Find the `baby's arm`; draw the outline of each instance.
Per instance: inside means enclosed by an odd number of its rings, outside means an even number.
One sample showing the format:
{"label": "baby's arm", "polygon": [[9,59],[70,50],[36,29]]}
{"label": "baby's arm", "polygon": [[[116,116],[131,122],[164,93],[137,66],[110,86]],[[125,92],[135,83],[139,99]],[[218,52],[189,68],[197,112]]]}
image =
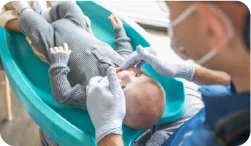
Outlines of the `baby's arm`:
{"label": "baby's arm", "polygon": [[116,16],[113,14],[109,16],[109,18],[113,26],[115,33],[115,35],[116,39],[115,37],[116,50],[118,53],[119,54],[124,58],[126,58],[133,52],[132,47],[130,42],[130,38],[126,35],[125,29],[123,27],[122,21]]}
{"label": "baby's arm", "polygon": [[72,88],[67,78],[67,76],[70,70],[68,66],[67,65],[71,51],[69,50],[68,49],[68,45],[64,43],[64,47],[58,47],[50,48],[50,55],[49,55],[51,62],[51,66],[49,70],[50,79],[52,91],[54,98],[58,101],[66,105],[68,105],[84,109],[86,110],[86,92],[85,87],[81,86],[83,85],[78,84],[73,87]]}

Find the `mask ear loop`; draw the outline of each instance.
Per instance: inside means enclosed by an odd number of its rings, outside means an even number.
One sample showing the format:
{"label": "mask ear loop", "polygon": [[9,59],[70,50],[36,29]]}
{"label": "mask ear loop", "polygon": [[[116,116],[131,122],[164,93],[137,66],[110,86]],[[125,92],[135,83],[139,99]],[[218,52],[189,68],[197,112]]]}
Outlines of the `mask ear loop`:
{"label": "mask ear loop", "polygon": [[211,4],[208,6],[212,11],[214,11],[216,15],[219,15],[217,16],[223,19],[223,24],[224,22],[227,28],[228,35],[228,39],[231,39],[234,35],[235,33],[234,28],[231,21],[225,13],[216,6],[215,6]]}
{"label": "mask ear loop", "polygon": [[[223,19],[223,21],[227,27],[228,37],[228,39],[231,39],[234,35],[234,29],[231,22],[228,18],[226,14],[220,10],[220,9],[213,5],[209,5],[209,8],[213,11],[214,11],[216,15],[219,15],[217,16]],[[200,65],[205,63],[206,62],[214,56],[216,55],[216,49],[211,49],[211,51],[210,51],[200,59],[195,62],[199,64],[200,64]]]}
{"label": "mask ear loop", "polygon": [[195,5],[192,5],[190,6],[184,11],[175,19],[169,24],[173,27],[183,21],[192,14],[193,14],[193,13],[196,9]]}
{"label": "mask ear loop", "polygon": [[169,22],[168,31],[168,32],[172,39],[173,34],[172,29],[172,28],[178,24],[183,21],[193,13],[196,9],[195,5],[192,5],[190,6],[184,11],[176,18],[172,21]]}
{"label": "mask ear loop", "polygon": [[210,59],[214,56],[216,55],[216,51],[217,50],[213,49],[210,51],[200,59],[195,62],[200,65],[201,65],[208,61]]}
{"label": "mask ear loop", "polygon": [[[195,5],[192,5],[190,6],[182,12],[179,16],[169,23],[168,32],[171,39],[171,41],[176,41],[174,37],[173,36],[173,32],[172,28],[183,21],[195,12],[196,8]],[[182,53],[184,50],[184,48],[182,47],[177,48],[179,49],[175,48],[177,52]]]}

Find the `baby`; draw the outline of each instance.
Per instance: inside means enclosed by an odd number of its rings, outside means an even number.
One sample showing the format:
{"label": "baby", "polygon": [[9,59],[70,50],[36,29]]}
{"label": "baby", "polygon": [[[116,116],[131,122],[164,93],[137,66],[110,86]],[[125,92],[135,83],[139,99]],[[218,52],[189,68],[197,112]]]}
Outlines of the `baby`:
{"label": "baby", "polygon": [[[19,25],[22,32],[29,38],[36,50],[37,54],[41,54],[49,62],[50,66],[49,73],[52,91],[54,98],[61,103],[86,110],[86,87],[90,79],[95,76],[106,76],[106,71],[109,66],[119,67],[124,58],[128,57],[132,52],[132,47],[120,20],[114,14],[109,17],[114,28],[116,39],[115,38],[116,51],[109,45],[99,40],[91,34],[89,29],[85,21],[83,13],[75,3],[71,2],[58,2],[56,5],[52,6],[48,13],[47,19],[31,9],[27,2],[21,1],[16,1],[11,3],[16,8],[20,15],[19,20]],[[139,69],[134,67],[118,72],[118,78],[125,95],[126,101],[126,114],[124,122],[129,127],[137,129],[143,129],[148,128],[156,123],[163,114],[165,106],[165,94],[163,89],[160,84],[148,76]]]}

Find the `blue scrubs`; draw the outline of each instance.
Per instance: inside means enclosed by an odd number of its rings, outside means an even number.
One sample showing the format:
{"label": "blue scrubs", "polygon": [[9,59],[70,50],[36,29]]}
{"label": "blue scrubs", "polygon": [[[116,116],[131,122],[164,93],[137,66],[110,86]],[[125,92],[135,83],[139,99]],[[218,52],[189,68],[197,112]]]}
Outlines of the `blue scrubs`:
{"label": "blue scrubs", "polygon": [[[200,90],[202,93],[203,100],[205,107],[197,114],[178,129],[163,145],[164,146],[219,146],[220,144],[225,145],[238,145],[244,143],[248,139],[250,132],[250,93],[246,93],[238,94],[234,92],[233,86],[228,88],[220,85],[213,85],[209,86],[203,86]],[[237,139],[240,141],[233,141],[233,139]],[[242,136],[237,132],[243,133]],[[243,128],[247,130],[244,132],[243,132]]]}

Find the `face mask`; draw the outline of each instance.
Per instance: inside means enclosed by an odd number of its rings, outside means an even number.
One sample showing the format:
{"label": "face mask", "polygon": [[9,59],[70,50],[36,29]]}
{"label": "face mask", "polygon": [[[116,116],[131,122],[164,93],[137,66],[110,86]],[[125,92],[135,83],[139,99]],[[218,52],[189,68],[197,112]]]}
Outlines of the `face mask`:
{"label": "face mask", "polygon": [[[171,41],[172,47],[178,55],[184,56],[181,58],[188,58],[182,52],[184,51],[184,47],[180,44],[179,44],[177,40],[174,36],[173,29],[176,25],[180,23],[193,14],[196,10],[196,9],[195,5],[191,5],[174,20],[169,24],[168,31],[170,38],[171,36]],[[228,18],[220,9],[213,5],[208,5],[209,8],[217,15],[221,18],[227,27],[228,37],[229,39],[233,37],[234,33],[234,30],[230,20]],[[211,50],[199,59],[200,60],[195,61],[196,63],[201,65],[205,63],[216,55],[216,49],[211,49]]]}

